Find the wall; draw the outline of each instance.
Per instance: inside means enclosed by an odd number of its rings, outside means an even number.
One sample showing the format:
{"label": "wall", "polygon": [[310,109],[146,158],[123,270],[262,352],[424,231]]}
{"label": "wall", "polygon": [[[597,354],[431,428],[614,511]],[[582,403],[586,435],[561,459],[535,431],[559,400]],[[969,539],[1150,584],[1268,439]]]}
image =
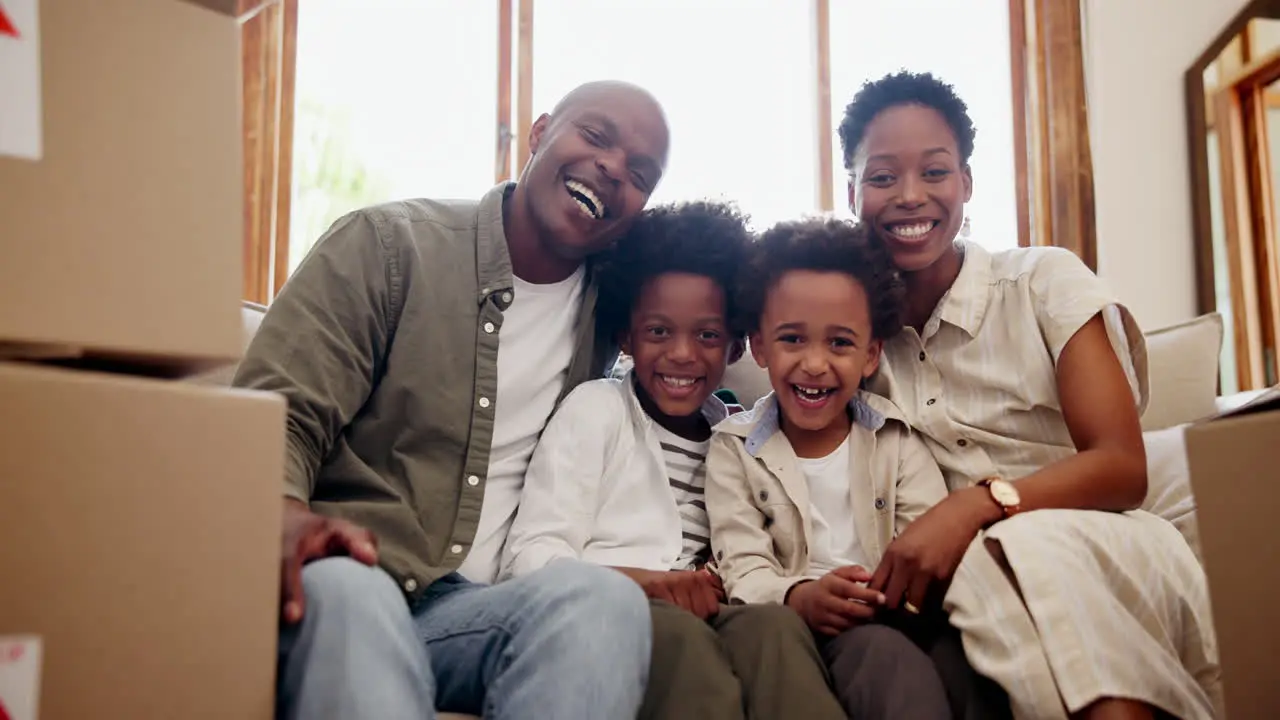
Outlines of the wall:
{"label": "wall", "polygon": [[1196,314],[1193,239],[1183,74],[1244,4],[1246,0],[1084,0],[1089,116],[1095,183],[1098,239],[1099,273],[1120,295],[1144,328],[1152,329],[1187,319]]}

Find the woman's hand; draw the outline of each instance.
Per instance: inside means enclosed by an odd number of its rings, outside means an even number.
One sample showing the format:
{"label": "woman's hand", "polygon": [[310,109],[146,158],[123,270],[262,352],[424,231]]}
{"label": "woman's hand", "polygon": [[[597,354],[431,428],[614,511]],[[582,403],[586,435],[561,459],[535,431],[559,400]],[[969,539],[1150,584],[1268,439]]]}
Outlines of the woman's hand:
{"label": "woman's hand", "polygon": [[971,541],[986,526],[1000,519],[1003,513],[984,487],[975,487],[954,492],[908,526],[906,530],[890,544],[869,584],[869,588],[883,592],[886,608],[897,609],[901,604],[910,612],[919,612],[931,588],[947,586]]}

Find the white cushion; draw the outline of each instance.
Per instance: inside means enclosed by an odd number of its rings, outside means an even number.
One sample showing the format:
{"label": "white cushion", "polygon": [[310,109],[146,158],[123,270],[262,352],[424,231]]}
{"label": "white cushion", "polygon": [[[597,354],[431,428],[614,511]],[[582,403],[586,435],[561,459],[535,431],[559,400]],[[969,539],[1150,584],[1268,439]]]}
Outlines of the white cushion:
{"label": "white cushion", "polygon": [[1215,312],[1178,324],[1146,333],[1150,398],[1142,420],[1143,431],[1164,429],[1209,417],[1217,411],[1216,401],[1219,378],[1219,360],[1223,338],[1223,317]]}
{"label": "white cushion", "polygon": [[1185,445],[1185,424],[1143,433],[1146,450],[1148,470],[1148,493],[1141,508],[1168,521],[1179,530],[1198,559],[1201,558],[1195,499],[1192,494]]}
{"label": "white cushion", "polygon": [[[242,330],[243,334],[242,343],[242,350],[247,348],[258,328],[266,311],[265,306],[243,301],[241,309]],[[238,363],[232,363],[186,378],[187,382],[201,385],[214,386],[229,386],[234,376]]]}

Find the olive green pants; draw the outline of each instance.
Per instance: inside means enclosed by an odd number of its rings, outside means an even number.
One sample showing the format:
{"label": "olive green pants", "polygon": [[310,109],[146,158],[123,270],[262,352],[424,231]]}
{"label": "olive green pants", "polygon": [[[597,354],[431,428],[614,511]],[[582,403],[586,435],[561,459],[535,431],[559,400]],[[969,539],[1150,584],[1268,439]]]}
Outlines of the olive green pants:
{"label": "olive green pants", "polygon": [[651,602],[654,638],[648,690],[638,718],[644,720],[845,720],[846,716],[830,688],[823,660],[810,630],[793,610],[779,605],[722,605],[718,614],[705,622],[674,604],[655,600]]}

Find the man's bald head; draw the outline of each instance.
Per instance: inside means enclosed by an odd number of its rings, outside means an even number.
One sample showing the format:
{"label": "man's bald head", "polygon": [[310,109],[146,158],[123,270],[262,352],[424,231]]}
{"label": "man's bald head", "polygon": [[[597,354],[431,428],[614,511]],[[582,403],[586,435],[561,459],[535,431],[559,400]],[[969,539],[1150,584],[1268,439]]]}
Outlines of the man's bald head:
{"label": "man's bald head", "polygon": [[665,121],[665,114],[659,102],[647,90],[629,82],[613,80],[602,80],[584,83],[575,88],[561,98],[550,114],[554,117],[578,104],[602,101],[609,102],[615,100],[647,103]]}
{"label": "man's bald head", "polygon": [[662,105],[647,91],[630,83],[619,81],[599,81],[582,84],[563,97],[550,113],[539,116],[530,130],[530,158],[516,186],[543,243],[557,255],[573,262],[600,250],[624,232],[643,209],[665,171],[670,138]]}

